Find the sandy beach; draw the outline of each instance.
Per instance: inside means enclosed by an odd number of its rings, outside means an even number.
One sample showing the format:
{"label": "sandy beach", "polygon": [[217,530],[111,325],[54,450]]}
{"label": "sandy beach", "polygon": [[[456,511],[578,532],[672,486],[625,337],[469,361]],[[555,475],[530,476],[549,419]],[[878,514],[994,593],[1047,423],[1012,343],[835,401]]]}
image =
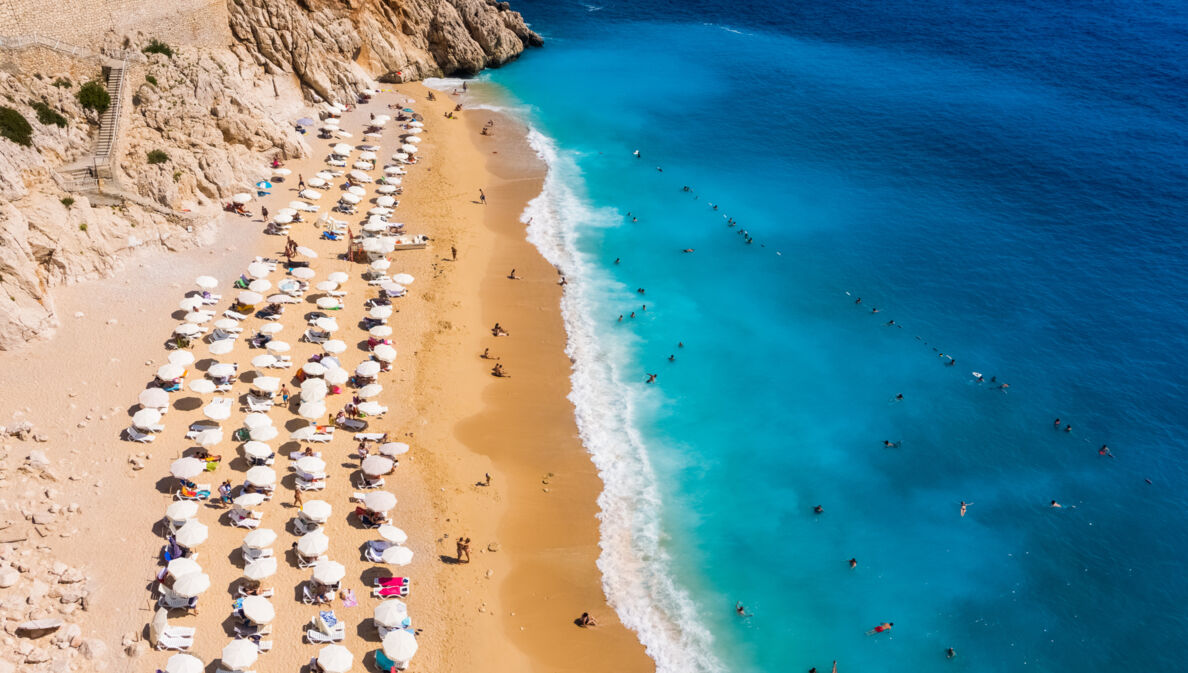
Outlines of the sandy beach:
{"label": "sandy beach", "polygon": [[[597,568],[598,538],[595,499],[601,484],[577,437],[571,408],[557,272],[525,241],[519,214],[539,189],[543,170],[510,120],[497,118],[493,136],[478,134],[491,115],[483,111],[464,112],[459,121],[442,118],[454,104],[443,95],[428,103],[422,85],[396,86],[426,118],[420,162],[409,169],[394,220],[433,239],[428,249],[394,252],[392,270],[415,276],[407,296],[394,300],[392,343],[399,354],[378,401],[391,410],[369,427],[413,446],[383,488],[399,498],[391,519],[408,533],[412,564],[388,571],[413,578],[408,608],[421,645],[410,670],[521,670],[562,671],[655,669],[633,634],[622,627],[605,601]],[[80,506],[77,530],[62,530],[52,544],[57,555],[91,575],[93,596],[79,622],[106,641],[120,670],[154,670],[169,656],[132,645],[142,659],[119,664],[127,634],[143,634],[153,612],[152,582],[159,568],[160,522],[176,480],[168,478],[169,464],[193,445],[182,438],[188,424],[203,417],[190,392],[175,394],[164,431],[153,444],[139,445],[117,439],[137,408],[136,397],[168,355],[162,344],[178,320],[177,304],[199,274],[219,278],[223,311],[236,291],[228,287],[255,255],[278,257],[285,239],[261,234],[260,204],[275,212],[296,196],[297,174],[308,178],[321,169],[328,141],[311,138],[312,157],[286,164],[294,173],[267,198],[249,204],[256,217],[224,216],[216,245],[192,252],[144,254],[113,278],[64,289],[55,294],[62,327],[54,339],[0,355],[0,385],[15,419],[27,419],[48,436],[44,448],[58,474],[71,476],[54,488]],[[358,463],[346,459],[356,445],[342,429],[331,443],[316,446],[327,460],[327,489],[305,495],[331,503],[329,557],[348,568],[343,587],[354,590],[357,607],[332,606],[348,627],[344,645],[355,652],[355,670],[375,670],[369,653],[380,646],[370,615],[377,602],[364,584],[380,573],[360,552],[377,535],[349,516]],[[287,433],[304,422],[279,407],[271,413],[282,435],[275,440],[278,494],[264,506],[261,527],[276,530],[280,570],[264,584],[276,588],[272,651],[262,654],[256,670],[299,670],[320,648],[301,639],[315,608],[300,603],[300,586],[311,574],[284,556],[296,538],[289,524],[295,513]],[[204,504],[197,518],[211,528],[198,560],[212,581],[195,616],[171,616],[171,623],[198,628],[192,653],[211,664],[230,640],[231,598],[243,564],[238,548],[246,531],[229,525],[223,509]],[[290,235],[318,253],[315,283],[334,270],[350,273],[336,336],[351,345],[341,359],[348,370],[367,357],[359,322],[369,290],[359,276],[365,267],[338,259],[346,244],[319,239],[311,224],[297,224]],[[247,463],[230,437],[213,449],[224,462],[198,481],[242,483]],[[280,321],[297,366],[322,348],[299,341],[308,305],[292,305]],[[394,94],[387,94],[342,118],[356,145],[368,111],[379,113]],[[240,374],[253,370],[244,337],[262,322],[250,317],[234,350],[218,360],[238,362]],[[471,537],[472,562],[453,563],[456,537]],[[480,355],[486,347],[511,376],[497,379]],[[600,626],[581,630],[572,621],[587,610]],[[381,161],[393,152],[394,127],[382,139]],[[237,403],[224,429],[237,429],[244,416]],[[201,366],[209,355],[205,342],[193,348]],[[497,321],[511,333],[496,339],[489,330]],[[324,212],[334,204],[334,187],[319,202]],[[248,389],[241,380],[232,393],[236,398]],[[347,400],[327,403],[331,413]],[[491,486],[477,485],[490,473]]]}

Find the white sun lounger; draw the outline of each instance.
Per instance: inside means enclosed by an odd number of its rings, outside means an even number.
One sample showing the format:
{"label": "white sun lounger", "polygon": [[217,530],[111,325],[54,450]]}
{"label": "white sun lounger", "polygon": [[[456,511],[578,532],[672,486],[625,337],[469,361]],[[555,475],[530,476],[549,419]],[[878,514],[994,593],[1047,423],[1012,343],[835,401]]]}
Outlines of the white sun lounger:
{"label": "white sun lounger", "polygon": [[241,546],[241,552],[245,562],[249,562],[263,558],[269,558],[273,557],[274,553],[272,548],[257,549]]}
{"label": "white sun lounger", "polygon": [[275,589],[271,587],[263,590],[257,594],[249,594],[244,590],[241,584],[237,589],[237,594],[241,597],[246,597],[249,595],[257,595],[266,598],[274,597]]}
{"label": "white sun lounger", "polygon": [[258,527],[264,513],[256,511],[246,512],[232,510],[229,514],[229,519],[233,526],[250,529],[254,529]]}
{"label": "white sun lounger", "polygon": [[155,441],[155,435],[151,433],[145,433],[134,427],[130,426],[126,429],[126,435],[128,440],[141,443],[149,443]]}
{"label": "white sun lounger", "polygon": [[[295,451],[290,453],[290,460],[299,460],[302,458],[307,457],[303,452],[299,451]],[[321,452],[313,452],[311,457],[321,458]]]}
{"label": "white sun lounger", "polygon": [[193,645],[196,629],[191,627],[167,626],[158,636],[155,646],[157,650],[177,650],[182,651],[190,649]]}
{"label": "white sun lounger", "polygon": [[315,558],[310,559],[310,558],[302,556],[301,554],[297,554],[299,568],[310,568],[315,566],[322,561],[328,561],[329,557],[324,554]]}
{"label": "white sun lounger", "polygon": [[294,517],[293,522],[293,527],[298,535],[304,535],[316,531],[321,530],[323,524],[320,524],[306,520],[301,517]]}
{"label": "white sun lounger", "polygon": [[354,441],[380,441],[383,437],[385,433],[363,433],[362,432],[354,434]]}
{"label": "white sun lounger", "polygon": [[367,422],[360,419],[345,418],[340,422],[338,424],[341,428],[347,431],[361,431],[367,427]]}
{"label": "white sun lounger", "polygon": [[222,314],[226,317],[239,321],[245,320],[249,316],[246,314],[242,314],[228,309]]}
{"label": "white sun lounger", "polygon": [[326,477],[316,481],[306,480],[298,476],[295,481],[296,489],[303,491],[325,490],[326,486]]}

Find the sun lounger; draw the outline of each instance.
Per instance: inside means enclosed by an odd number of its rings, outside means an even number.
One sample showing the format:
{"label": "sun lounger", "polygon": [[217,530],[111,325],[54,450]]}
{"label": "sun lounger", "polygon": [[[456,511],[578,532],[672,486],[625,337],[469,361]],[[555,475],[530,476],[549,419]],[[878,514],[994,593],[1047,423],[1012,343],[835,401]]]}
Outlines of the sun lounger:
{"label": "sun lounger", "polygon": [[270,635],[272,631],[271,625],[260,625],[245,623],[232,624],[235,639],[252,639],[258,641],[258,639],[264,636]]}
{"label": "sun lounger", "polygon": [[326,485],[326,479],[324,478],[315,481],[303,479],[299,475],[295,481],[296,489],[303,491],[325,490]]}
{"label": "sun lounger", "polygon": [[141,443],[146,443],[153,442],[156,438],[154,434],[150,433],[145,433],[134,427],[130,426],[126,430],[126,436],[128,440]]}
{"label": "sun lounger", "polygon": [[410,588],[408,585],[395,585],[397,586],[375,587],[372,590],[373,597],[386,599],[389,598],[403,598],[409,596]]}
{"label": "sun lounger", "polygon": [[161,650],[177,650],[182,651],[190,649],[193,645],[194,637],[196,633],[196,629],[192,627],[168,626],[157,634],[157,641],[155,644],[156,649]]}
{"label": "sun lounger", "polygon": [[374,544],[369,543],[364,551],[364,557],[368,562],[375,563],[383,563],[382,556],[382,550],[378,550]]}
{"label": "sun lounger", "polygon": [[241,546],[241,553],[246,563],[263,558],[271,558],[274,554],[272,548],[257,549]]}
{"label": "sun lounger", "polygon": [[[299,460],[307,455],[300,451],[295,451],[290,453],[290,460]],[[311,456],[319,458],[322,456],[321,452],[313,452]]]}
{"label": "sun lounger", "polygon": [[253,529],[258,527],[263,516],[263,512],[248,512],[240,510],[232,510],[229,514],[229,519],[233,526],[242,528]]}
{"label": "sun lounger", "polygon": [[237,594],[241,597],[246,597],[250,595],[256,595],[267,598],[274,597],[275,589],[270,587],[262,590],[256,594],[250,594],[245,591],[241,584],[237,589]]}
{"label": "sun lounger", "polygon": [[246,404],[245,405],[249,412],[258,412],[265,413],[271,409],[274,404],[272,399],[266,398],[259,398],[249,394],[245,399]]}
{"label": "sun lounger", "polygon": [[192,490],[184,488],[174,493],[175,498],[183,500],[203,500],[209,498],[211,493],[211,484],[196,484],[196,488]]}
{"label": "sun lounger", "polygon": [[336,617],[333,611],[326,611],[319,611],[319,614],[311,619],[311,623],[306,635],[310,643],[322,644],[332,642],[344,641],[346,630],[345,623]]}
{"label": "sun lounger", "polygon": [[354,441],[381,441],[383,438],[385,433],[365,433],[361,432],[354,435]]}
{"label": "sun lounger", "polygon": [[385,480],[382,476],[377,479],[371,480],[364,474],[355,485],[355,487],[361,490],[369,490],[384,487]]}
{"label": "sun lounger", "polygon": [[299,568],[312,568],[320,562],[329,560],[328,556],[324,554],[315,558],[307,557],[300,554],[297,554]]}
{"label": "sun lounger", "polygon": [[216,305],[222,298],[222,294],[211,294],[208,296],[201,296],[203,304],[208,305]]}
{"label": "sun lounger", "polygon": [[189,598],[183,597],[163,589],[158,601],[157,606],[166,608],[171,610],[176,609],[194,609],[197,605],[197,597]]}
{"label": "sun lounger", "polygon": [[300,517],[295,517],[293,520],[293,528],[298,535],[304,535],[321,529],[323,525]]}
{"label": "sun lounger", "polygon": [[259,641],[256,643],[258,648],[261,653],[267,652],[271,650],[273,646],[273,641]]}
{"label": "sun lounger", "polygon": [[238,321],[242,321],[249,317],[247,314],[239,313],[235,311],[228,309],[222,314],[226,317],[231,318]]}
{"label": "sun lounger", "polygon": [[367,422],[360,419],[346,418],[339,422],[337,426],[347,431],[352,431],[352,432],[365,430],[367,426]]}
{"label": "sun lounger", "polygon": [[301,340],[309,343],[322,344],[329,340],[331,334],[327,331],[321,331],[313,329],[307,329],[302,335]]}

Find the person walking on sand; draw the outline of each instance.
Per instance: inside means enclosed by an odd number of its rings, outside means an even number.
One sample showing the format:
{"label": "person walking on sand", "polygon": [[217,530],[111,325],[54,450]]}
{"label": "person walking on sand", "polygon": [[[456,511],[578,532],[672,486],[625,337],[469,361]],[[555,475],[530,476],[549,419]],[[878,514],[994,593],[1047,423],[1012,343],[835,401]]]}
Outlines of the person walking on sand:
{"label": "person walking on sand", "polygon": [[287,405],[290,396],[290,392],[286,385],[282,385],[280,389],[280,393],[282,397],[282,402]]}
{"label": "person walking on sand", "polygon": [[298,183],[299,189],[304,189],[306,185],[302,175],[300,173],[299,175],[299,179]]}
{"label": "person walking on sand", "polygon": [[481,205],[485,205],[486,201],[486,197],[484,192],[480,187],[479,192],[479,198]]}
{"label": "person walking on sand", "polygon": [[293,506],[300,510],[303,506],[303,498],[301,489],[295,489],[294,491]]}
{"label": "person walking on sand", "polygon": [[485,473],[485,480],[483,484],[485,486],[490,486],[491,484],[492,477],[490,473],[488,472],[489,473]]}
{"label": "person walking on sand", "polygon": [[457,545],[457,561],[461,564],[463,555],[465,555],[465,562],[470,563],[470,546],[469,548],[470,539],[459,537]]}
{"label": "person walking on sand", "polygon": [[457,249],[455,246],[451,246],[450,251],[451,249],[451,260],[456,262],[457,258]]}

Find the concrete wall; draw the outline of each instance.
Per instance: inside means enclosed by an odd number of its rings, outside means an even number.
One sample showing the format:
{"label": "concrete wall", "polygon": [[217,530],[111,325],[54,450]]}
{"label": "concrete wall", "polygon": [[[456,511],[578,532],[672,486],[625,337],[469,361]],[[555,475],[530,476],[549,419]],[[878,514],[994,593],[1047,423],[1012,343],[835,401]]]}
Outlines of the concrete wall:
{"label": "concrete wall", "polygon": [[233,41],[229,28],[226,0],[0,0],[0,37],[36,34],[96,50],[100,43],[113,31],[118,37],[138,31],[174,44],[201,44],[207,46],[227,46]]}

